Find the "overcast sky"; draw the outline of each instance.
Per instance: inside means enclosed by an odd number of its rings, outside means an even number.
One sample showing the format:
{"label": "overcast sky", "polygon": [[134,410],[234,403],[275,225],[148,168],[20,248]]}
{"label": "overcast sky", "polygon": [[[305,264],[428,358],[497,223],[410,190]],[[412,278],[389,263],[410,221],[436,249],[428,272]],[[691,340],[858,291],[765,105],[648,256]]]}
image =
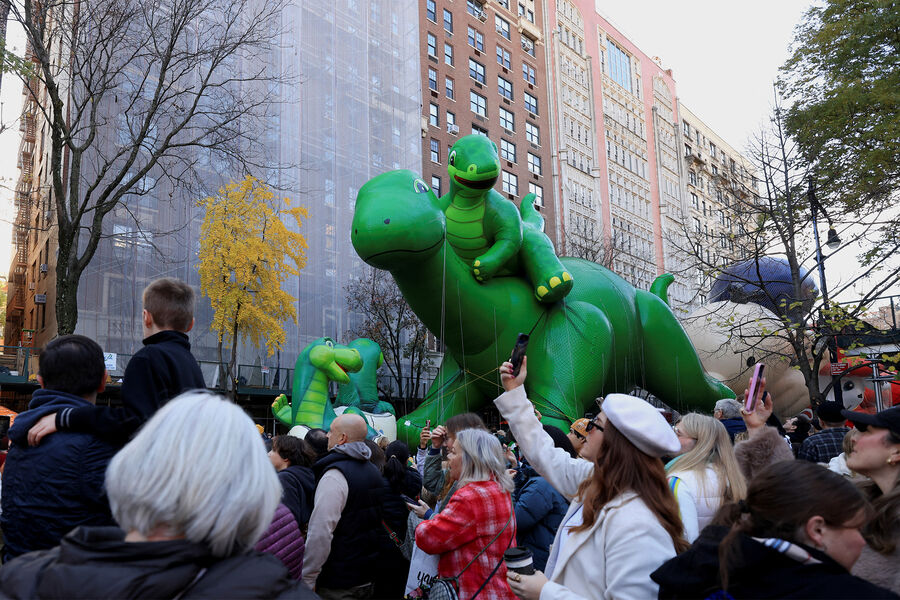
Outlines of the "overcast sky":
{"label": "overcast sky", "polygon": [[[794,28],[810,5],[810,0],[758,0],[754,2],[711,0],[639,0],[630,2],[596,1],[599,12],[631,39],[650,57],[658,56],[665,68],[672,68],[680,100],[738,151],[745,151],[747,138],[769,117],[772,101],[772,85],[778,74],[778,69],[787,59]],[[9,265],[10,231],[9,222],[14,216],[11,190],[17,177],[16,156],[18,145],[18,126],[0,136],[0,181],[5,186],[0,192],[0,265]],[[21,85],[8,74],[2,84],[3,122],[8,123],[21,110]],[[853,249],[848,250],[846,258],[839,256],[829,263],[829,278],[845,279],[854,271]],[[10,22],[10,45],[21,51],[24,46],[20,31]]]}

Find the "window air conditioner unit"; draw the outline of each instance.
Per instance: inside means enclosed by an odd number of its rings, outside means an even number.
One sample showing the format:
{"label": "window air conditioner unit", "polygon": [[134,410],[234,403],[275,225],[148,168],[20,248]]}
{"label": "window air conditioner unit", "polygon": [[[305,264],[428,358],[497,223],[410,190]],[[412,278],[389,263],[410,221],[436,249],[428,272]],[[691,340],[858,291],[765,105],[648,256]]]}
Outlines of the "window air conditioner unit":
{"label": "window air conditioner unit", "polygon": [[28,288],[30,290],[35,290],[36,286],[34,282],[30,282]]}
{"label": "window air conditioner unit", "polygon": [[447,127],[448,132],[455,135],[459,133],[459,129],[458,125],[454,124],[448,124]]}
{"label": "window air conditioner unit", "polygon": [[478,19],[482,22],[485,22],[487,18],[487,17],[486,13],[484,11],[480,11],[478,15]]}
{"label": "window air conditioner unit", "polygon": [[45,263],[40,265],[40,271],[41,273],[45,273],[48,272],[48,264]]}

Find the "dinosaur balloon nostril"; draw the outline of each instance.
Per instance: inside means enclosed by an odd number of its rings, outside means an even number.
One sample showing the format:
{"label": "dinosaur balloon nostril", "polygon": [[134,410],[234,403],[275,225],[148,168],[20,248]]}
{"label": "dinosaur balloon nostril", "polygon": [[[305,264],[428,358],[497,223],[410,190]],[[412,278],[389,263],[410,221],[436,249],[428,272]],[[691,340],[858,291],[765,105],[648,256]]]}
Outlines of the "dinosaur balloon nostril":
{"label": "dinosaur balloon nostril", "polygon": [[354,229],[354,235],[358,235],[358,229]]}
{"label": "dinosaur balloon nostril", "polygon": [[384,220],[384,224],[389,224],[390,222],[390,218],[388,218]]}

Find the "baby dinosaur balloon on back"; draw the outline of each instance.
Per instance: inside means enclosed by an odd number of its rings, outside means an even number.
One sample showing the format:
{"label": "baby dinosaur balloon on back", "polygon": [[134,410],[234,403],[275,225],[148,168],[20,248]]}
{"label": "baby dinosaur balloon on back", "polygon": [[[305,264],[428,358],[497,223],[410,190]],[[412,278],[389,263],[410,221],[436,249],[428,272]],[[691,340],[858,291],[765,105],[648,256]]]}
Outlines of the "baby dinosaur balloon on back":
{"label": "baby dinosaur balloon on back", "polygon": [[534,206],[535,194],[529,194],[523,199],[521,213],[514,203],[493,189],[501,170],[496,144],[485,136],[474,134],[460,138],[451,149],[448,158],[449,192],[440,198],[447,220],[447,239],[454,251],[471,266],[472,273],[477,281],[484,282],[496,276],[524,274],[532,284],[536,298],[542,303],[553,303],[566,296],[573,287],[573,278],[557,258],[551,241],[543,232],[543,219]]}

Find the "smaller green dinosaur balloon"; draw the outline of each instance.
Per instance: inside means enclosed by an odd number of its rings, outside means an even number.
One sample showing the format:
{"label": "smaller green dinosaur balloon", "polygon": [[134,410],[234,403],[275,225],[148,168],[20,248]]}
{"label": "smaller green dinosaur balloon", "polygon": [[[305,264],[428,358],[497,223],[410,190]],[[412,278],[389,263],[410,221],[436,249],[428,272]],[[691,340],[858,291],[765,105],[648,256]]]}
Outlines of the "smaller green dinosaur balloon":
{"label": "smaller green dinosaur balloon", "polygon": [[[357,350],[335,343],[331,338],[322,337],[309,344],[298,357],[295,366],[292,393],[293,402],[289,404],[283,395],[279,396],[272,406],[273,413],[277,419],[289,427],[301,425],[311,428],[329,429],[331,423],[337,416],[331,404],[328,393],[328,381],[335,381],[343,385],[351,382],[348,373],[359,371],[363,365],[362,358]],[[349,408],[347,412],[362,412]]]}
{"label": "smaller green dinosaur balloon", "polygon": [[557,257],[551,241],[543,232],[543,219],[533,205],[535,194],[529,194],[523,199],[521,212],[512,202],[493,189],[501,170],[496,144],[485,136],[474,134],[460,138],[451,149],[448,158],[449,192],[439,199],[446,215],[447,240],[458,255],[470,264],[474,278],[483,283],[497,276],[526,276],[532,285],[536,299],[543,303],[553,303],[565,297],[571,290],[574,284],[572,276],[563,266]]}
{"label": "smaller green dinosaur balloon", "polygon": [[387,413],[396,414],[394,408],[389,402],[379,401],[377,386],[377,371],[384,362],[384,356],[378,343],[368,338],[357,338],[349,343],[348,347],[357,350],[362,357],[363,365],[360,371],[349,374],[350,383],[339,385],[338,394],[335,400],[335,406],[342,406],[355,407],[367,412],[377,414]]}

